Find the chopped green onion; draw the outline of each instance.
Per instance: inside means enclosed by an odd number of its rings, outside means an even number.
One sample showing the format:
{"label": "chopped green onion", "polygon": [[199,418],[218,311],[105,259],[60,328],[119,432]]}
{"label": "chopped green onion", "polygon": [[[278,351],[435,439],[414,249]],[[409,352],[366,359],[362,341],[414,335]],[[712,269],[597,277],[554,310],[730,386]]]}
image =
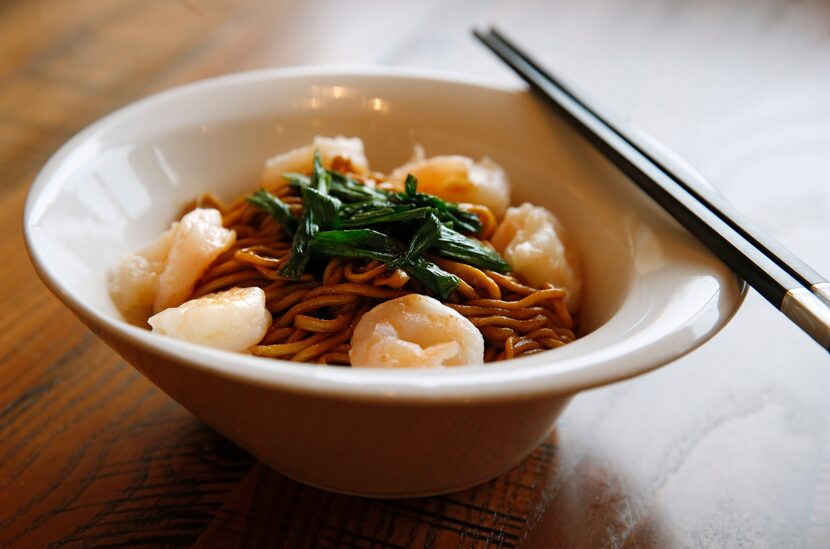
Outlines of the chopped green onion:
{"label": "chopped green onion", "polygon": [[303,174],[291,172],[287,172],[282,174],[282,178],[287,181],[292,185],[295,186],[301,187],[310,185],[310,178]]}
{"label": "chopped green onion", "polygon": [[400,245],[395,241],[383,233],[370,229],[352,229],[350,230],[342,230],[322,231],[317,233],[312,244],[313,249],[327,255],[350,257],[359,257],[352,254],[356,251],[366,250],[379,253],[375,259],[385,262],[393,260],[400,250]]}
{"label": "chopped green onion", "polygon": [[340,228],[341,223],[339,213],[341,202],[336,198],[326,195],[310,186],[302,188],[304,207],[312,212],[315,223],[319,226],[319,230],[335,229]]}
{"label": "chopped green onion", "polygon": [[417,193],[417,179],[411,174],[407,174],[405,181],[405,194],[409,197],[415,197]]}
{"label": "chopped green onion", "polygon": [[303,213],[298,229],[295,233],[292,243],[292,252],[287,264],[280,273],[289,278],[299,278],[305,271],[312,256],[311,249],[311,242],[318,231],[340,227],[339,211],[341,203],[337,198],[328,196],[330,177],[323,167],[319,149],[315,151],[312,176],[309,186],[302,186],[302,192],[304,204]]}
{"label": "chopped green onion", "polygon": [[438,255],[463,262],[470,265],[503,273],[510,272],[510,267],[498,253],[478,241],[467,237],[443,225],[439,229],[439,235],[432,249],[436,251]]}
{"label": "chopped green onion", "polygon": [[311,187],[315,188],[322,194],[328,194],[331,181],[331,177],[328,171],[324,169],[319,149],[315,149],[313,164],[313,169],[310,184]]}
{"label": "chopped green onion", "polygon": [[443,270],[433,263],[421,257],[417,257],[406,261],[400,266],[403,270],[421,282],[426,287],[437,294],[443,299],[448,299],[453,292],[457,289],[461,281],[457,276]]}
{"label": "chopped green onion", "polygon": [[399,267],[444,299],[448,298],[460,283],[460,278],[443,270],[433,263],[421,257],[407,258],[401,244],[380,232],[368,229],[317,232],[311,245],[313,250],[326,255],[379,260],[392,268]]}
{"label": "chopped green onion", "polygon": [[277,220],[289,235],[293,236],[297,226],[297,219],[294,218],[289,207],[277,197],[265,190],[261,189],[250,196],[246,197],[246,201],[262,209],[272,217]]}
{"label": "chopped green onion", "polygon": [[393,267],[401,264],[406,260],[410,260],[420,256],[439,239],[441,224],[436,215],[430,214],[422,225],[414,235],[405,253],[393,262]]}
{"label": "chopped green onion", "polygon": [[390,199],[396,203],[408,205],[412,207],[431,207],[437,210],[438,217],[443,221],[451,221],[458,229],[475,234],[480,234],[482,229],[481,223],[476,215],[462,210],[454,203],[447,202],[436,196],[417,192],[417,179],[415,185],[411,181],[415,177],[407,175],[406,192],[402,193],[390,193]]}
{"label": "chopped green onion", "polygon": [[424,219],[433,212],[433,208],[426,207],[406,210],[408,209],[394,208],[381,208],[371,211],[356,214],[342,221],[343,227],[355,227],[398,222],[417,219]]}
{"label": "chopped green onion", "polygon": [[[248,202],[262,209],[277,220],[293,238],[291,255],[281,274],[294,279],[302,275],[315,254],[378,260],[391,269],[400,268],[422,283],[427,288],[445,299],[461,284],[458,277],[441,269],[422,255],[428,252],[478,267],[507,273],[510,267],[497,253],[480,242],[457,231],[480,234],[483,227],[477,215],[461,210],[457,204],[417,191],[418,180],[409,173],[404,183],[404,192],[387,191],[362,184],[345,174],[324,168],[319,150],[315,150],[312,174],[284,173],[283,177],[290,184],[301,189],[304,205],[299,221],[292,216],[290,208],[278,198],[263,190],[247,198]],[[376,231],[367,227],[380,227]]]}
{"label": "chopped green onion", "polygon": [[373,201],[381,204],[388,205],[389,201],[387,192],[358,182],[344,174],[329,170],[328,172],[331,177],[331,188],[330,193],[335,195],[347,202],[369,201]]}
{"label": "chopped green onion", "polygon": [[292,243],[292,251],[286,266],[281,270],[281,274],[288,278],[299,278],[305,271],[307,265],[311,258],[310,245],[313,236],[317,229],[317,225],[314,223],[313,216],[310,209],[306,208],[300,220],[297,230],[294,235]]}

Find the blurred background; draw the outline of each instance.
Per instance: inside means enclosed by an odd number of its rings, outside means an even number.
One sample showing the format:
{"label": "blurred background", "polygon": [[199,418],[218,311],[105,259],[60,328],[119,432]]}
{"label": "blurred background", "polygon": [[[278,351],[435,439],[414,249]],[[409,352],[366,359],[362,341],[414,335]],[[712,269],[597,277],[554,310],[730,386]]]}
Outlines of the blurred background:
{"label": "blurred background", "polygon": [[102,115],[149,94],[198,79],[245,70],[313,64],[407,66],[471,74],[519,87],[520,81],[469,35],[472,27],[494,24],[580,89],[685,157],[741,210],[823,274],[830,276],[830,1],[695,1],[649,0],[389,2],[358,0],[4,0],[0,5],[0,229],[0,264],[20,267],[0,269],[0,515],[0,546],[253,545],[380,547],[426,546],[713,547],[827,547],[830,543],[830,370],[824,353],[753,292],[732,324],[702,349],[651,375],[579,396],[567,410],[551,440],[506,477],[453,497],[387,503],[332,495],[301,486],[267,470],[178,407],[99,342],[46,291],[28,264],[19,231],[23,199],[34,174],[64,141]]}

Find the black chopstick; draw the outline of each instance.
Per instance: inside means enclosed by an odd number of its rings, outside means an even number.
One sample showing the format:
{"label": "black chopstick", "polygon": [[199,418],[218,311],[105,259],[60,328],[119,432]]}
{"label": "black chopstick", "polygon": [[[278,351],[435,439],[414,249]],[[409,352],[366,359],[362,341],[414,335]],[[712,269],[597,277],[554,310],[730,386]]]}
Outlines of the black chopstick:
{"label": "black chopstick", "polygon": [[579,97],[568,85],[545,68],[541,66],[493,27],[490,31],[493,37],[512,50],[541,75],[650,160],[677,183],[729,225],[742,236],[830,306],[830,283],[812,268],[767,234],[730,204],[718,193],[697,183],[693,180],[684,180],[667,167],[665,161],[660,159],[661,155],[639,138],[635,132],[626,129],[609,114],[596,105],[592,105],[587,98]]}
{"label": "black chopstick", "polygon": [[[658,160],[633,135],[610,123],[591,107],[506,39],[503,34],[492,29],[486,34],[474,31],[475,36],[514,70],[579,132],[634,182],[751,286],[826,349],[830,351],[830,308],[826,302],[828,285],[826,281],[796,258],[794,266],[786,262],[795,256],[751,225],[743,226],[744,216],[734,215],[727,203],[712,193],[695,186],[664,167],[665,163]],[[820,299],[813,292],[824,293]]]}

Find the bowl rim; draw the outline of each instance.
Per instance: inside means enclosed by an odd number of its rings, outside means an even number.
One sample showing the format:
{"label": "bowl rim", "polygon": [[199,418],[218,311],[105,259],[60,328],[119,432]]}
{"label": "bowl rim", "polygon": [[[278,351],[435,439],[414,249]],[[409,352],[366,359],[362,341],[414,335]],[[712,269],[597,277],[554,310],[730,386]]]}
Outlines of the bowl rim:
{"label": "bowl rim", "polygon": [[[76,156],[77,151],[93,154],[93,150],[82,151],[89,140],[133,113],[166,101],[216,87],[313,77],[330,77],[400,79],[459,85],[517,95],[529,93],[523,88],[479,76],[422,68],[378,66],[303,66],[259,70],[228,74],[183,85],[145,97],[102,117],[78,133],[57,150],[38,173],[28,192],[24,207],[23,230],[27,252],[39,276],[51,291],[97,334],[108,332],[128,344],[175,362],[225,378],[262,387],[353,400],[391,400],[415,403],[497,401],[564,395],[630,378],[660,367],[693,351],[718,333],[736,314],[747,292],[746,284],[736,277],[738,291],[727,312],[719,314],[717,323],[705,327],[698,321],[701,317],[716,310],[719,291],[709,298],[695,315],[666,336],[629,351],[609,356],[594,352],[558,360],[548,360],[531,370],[524,366],[541,362],[538,355],[510,360],[508,368],[502,363],[433,370],[356,369],[333,366],[307,365],[222,351],[160,336],[107,315],[61,284],[58,277],[48,269],[34,243],[33,233],[45,191],[60,184],[81,163]],[[704,177],[680,157],[643,132],[637,132],[664,154],[672,170],[711,188]],[[695,328],[692,339],[678,337],[681,328]]]}

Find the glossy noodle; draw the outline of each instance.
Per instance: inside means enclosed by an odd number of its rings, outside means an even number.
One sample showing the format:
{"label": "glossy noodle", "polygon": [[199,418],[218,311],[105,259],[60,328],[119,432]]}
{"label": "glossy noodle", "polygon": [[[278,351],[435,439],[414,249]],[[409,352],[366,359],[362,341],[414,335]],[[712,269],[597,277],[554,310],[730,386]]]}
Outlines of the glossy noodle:
{"label": "glossy noodle", "polygon": [[[201,196],[183,211],[181,219],[142,250],[123,259],[110,274],[110,296],[127,319],[138,324],[149,323],[158,334],[229,350],[289,361],[368,367],[429,367],[474,364],[516,358],[557,348],[574,340],[582,286],[578,257],[560,222],[546,209],[528,204],[509,208],[509,184],[503,169],[486,157],[479,162],[460,156],[419,157],[388,176],[370,171],[359,138],[315,138],[314,143],[267,160],[261,188],[227,205],[211,193]],[[412,171],[424,178],[424,193]]]}
{"label": "glossy noodle", "polygon": [[[255,355],[296,361],[348,365],[351,334],[362,315],[380,302],[413,293],[427,293],[422,285],[400,269],[390,271],[379,261],[331,258],[325,266],[319,281],[307,273],[295,281],[282,277],[279,272],[291,254],[292,239],[276,221],[261,210],[241,199],[227,207],[213,196],[207,195],[198,200],[198,206],[215,208],[222,212],[224,226],[237,232],[237,239],[232,248],[219,257],[202,277],[191,298],[236,287],[257,286],[265,290],[267,310],[274,316],[272,326],[262,341],[250,350]],[[485,342],[484,362],[514,358],[556,348],[574,340],[574,321],[564,304],[565,290],[552,287],[534,288],[520,282],[516,277],[482,269],[447,259],[431,258],[443,269],[459,277],[461,282],[454,294],[442,302],[470,320],[483,335]],[[303,201],[294,187],[282,186],[272,192],[299,213]],[[497,220],[485,206],[469,207],[482,221],[484,235],[491,235]]]}

